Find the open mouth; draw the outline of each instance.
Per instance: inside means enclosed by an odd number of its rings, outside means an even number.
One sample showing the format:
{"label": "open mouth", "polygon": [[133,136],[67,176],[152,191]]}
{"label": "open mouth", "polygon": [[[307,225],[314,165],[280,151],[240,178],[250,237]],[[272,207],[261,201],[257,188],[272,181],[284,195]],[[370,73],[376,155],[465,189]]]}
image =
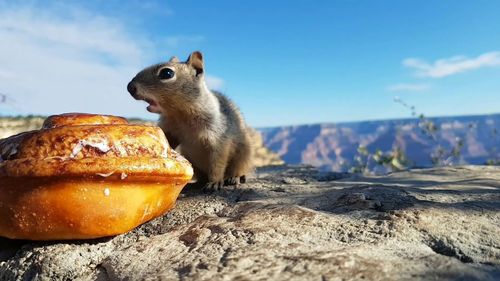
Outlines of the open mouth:
{"label": "open mouth", "polygon": [[161,108],[157,102],[156,100],[149,98],[145,97],[144,100],[145,101],[150,105],[148,107],[147,105],[147,110],[152,113],[161,113]]}

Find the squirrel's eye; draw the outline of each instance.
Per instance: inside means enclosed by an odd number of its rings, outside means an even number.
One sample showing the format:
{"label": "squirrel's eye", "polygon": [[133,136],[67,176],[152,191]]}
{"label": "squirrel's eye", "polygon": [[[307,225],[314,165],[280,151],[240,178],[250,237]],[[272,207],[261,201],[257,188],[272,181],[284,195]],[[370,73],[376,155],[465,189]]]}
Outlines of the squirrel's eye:
{"label": "squirrel's eye", "polygon": [[158,74],[159,79],[165,80],[173,78],[175,73],[172,69],[168,68],[162,68]]}

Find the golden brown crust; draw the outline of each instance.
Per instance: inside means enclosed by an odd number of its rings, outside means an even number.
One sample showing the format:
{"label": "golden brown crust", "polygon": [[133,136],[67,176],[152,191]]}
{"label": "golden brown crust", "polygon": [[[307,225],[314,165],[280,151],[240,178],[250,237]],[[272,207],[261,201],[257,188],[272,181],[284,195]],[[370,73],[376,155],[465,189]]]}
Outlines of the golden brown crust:
{"label": "golden brown crust", "polygon": [[0,141],[0,216],[6,219],[0,220],[0,236],[12,238],[37,240],[93,238],[123,233],[142,223],[163,213],[173,206],[176,198],[182,188],[192,178],[193,170],[189,162],[170,148],[161,129],[155,126],[128,125],[126,120],[120,117],[83,114],[67,114],[49,117],[41,130],[23,133]]}
{"label": "golden brown crust", "polygon": [[128,122],[125,118],[116,116],[106,115],[89,114],[83,113],[65,113],[65,114],[49,116],[45,121],[41,127],[45,129],[48,128],[52,128],[64,126],[92,125],[102,125],[106,124],[111,125],[128,124]]}
{"label": "golden brown crust", "polygon": [[160,128],[151,126],[129,125],[84,125],[76,127],[70,126],[58,127],[50,129],[41,130],[30,134],[23,137],[17,148],[17,153],[9,159],[18,159],[29,158],[42,159],[50,157],[65,157],[78,159],[89,158],[112,157],[151,157],[158,158],[167,156],[168,146],[164,135]]}

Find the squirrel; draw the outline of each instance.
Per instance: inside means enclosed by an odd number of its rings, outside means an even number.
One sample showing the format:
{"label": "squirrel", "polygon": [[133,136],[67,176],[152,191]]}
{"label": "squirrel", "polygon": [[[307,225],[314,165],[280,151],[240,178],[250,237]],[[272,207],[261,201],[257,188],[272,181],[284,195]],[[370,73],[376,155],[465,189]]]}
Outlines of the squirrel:
{"label": "squirrel", "polygon": [[164,132],[172,148],[177,150],[192,163],[198,183],[202,184],[205,190],[221,189],[225,185],[235,185],[246,182],[246,176],[252,168],[252,149],[250,136],[245,121],[238,107],[226,96],[218,92],[209,90],[205,82],[205,72],[202,52],[194,51],[185,62],[181,62],[177,57],[173,57],[167,62],[150,66],[139,72],[127,85],[128,92],[137,100],[143,100],[150,104],[146,109],[150,112],[160,114],[159,126]]}

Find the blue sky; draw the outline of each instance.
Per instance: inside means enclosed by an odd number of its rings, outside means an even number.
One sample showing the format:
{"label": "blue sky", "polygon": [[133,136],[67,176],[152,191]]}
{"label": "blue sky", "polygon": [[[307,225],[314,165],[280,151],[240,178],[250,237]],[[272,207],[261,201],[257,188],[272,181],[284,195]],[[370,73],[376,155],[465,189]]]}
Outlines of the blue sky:
{"label": "blue sky", "polygon": [[146,104],[133,100],[126,92],[126,84],[142,67],[165,60],[174,54],[185,59],[194,49],[204,52],[209,85],[224,92],[237,102],[251,125],[261,127],[280,125],[365,120],[409,117],[411,112],[393,101],[396,95],[428,116],[500,113],[500,38],[499,1],[217,1],[185,1],[0,1],[0,93],[7,95],[7,101],[0,105],[0,114],[53,114],[71,111],[95,112],[153,119],[158,117],[145,110]]}

